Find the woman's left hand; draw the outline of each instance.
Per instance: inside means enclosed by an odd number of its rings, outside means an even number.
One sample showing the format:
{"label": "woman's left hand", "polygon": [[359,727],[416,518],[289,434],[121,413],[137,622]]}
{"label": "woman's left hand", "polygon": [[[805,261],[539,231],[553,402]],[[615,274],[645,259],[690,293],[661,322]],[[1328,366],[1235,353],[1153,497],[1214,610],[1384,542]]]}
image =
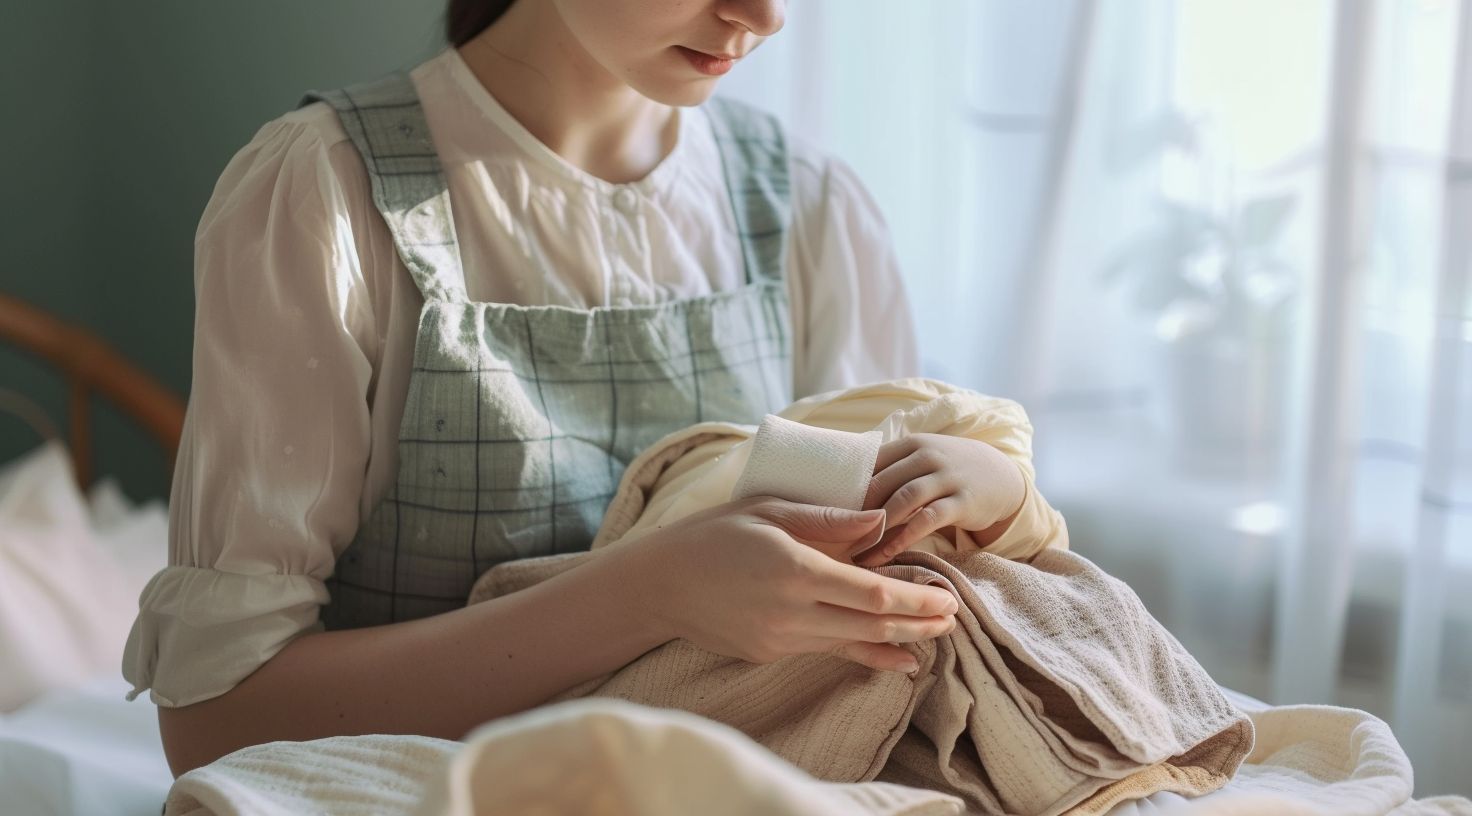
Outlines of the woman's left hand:
{"label": "woman's left hand", "polygon": [[934,531],[953,525],[972,532],[984,531],[1017,515],[1025,497],[1026,486],[1019,466],[1008,456],[987,443],[968,438],[929,433],[917,433],[882,445],[862,509],[885,508],[888,527],[878,543],[852,560],[855,565],[870,567],[881,565]]}

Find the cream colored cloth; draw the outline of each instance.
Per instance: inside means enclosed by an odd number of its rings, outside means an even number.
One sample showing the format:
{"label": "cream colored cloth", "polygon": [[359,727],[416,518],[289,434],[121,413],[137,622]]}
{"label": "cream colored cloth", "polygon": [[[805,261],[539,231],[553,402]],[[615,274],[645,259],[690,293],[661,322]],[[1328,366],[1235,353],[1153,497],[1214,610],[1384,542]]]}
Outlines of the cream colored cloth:
{"label": "cream colored cloth", "polygon": [[[766,814],[773,816],[924,816],[962,813],[963,801],[945,793],[881,782],[842,784],[813,779],[734,729],[684,711],[648,708],[612,698],[586,698],[544,706],[480,726],[461,743],[420,736],[369,735],[300,742],[275,742],[243,749],[181,776],[168,795],[166,816],[321,813],[414,816],[487,816],[531,812],[547,816],[656,816]],[[1411,801],[1412,767],[1385,724],[1364,712],[1320,706],[1266,707],[1236,695],[1237,704],[1250,716],[1259,734],[1253,753],[1226,788],[1189,801],[1166,791],[1115,806],[1108,816],[1472,816],[1472,803],[1458,796]]]}
{"label": "cream colored cloth", "polygon": [[[1016,401],[989,396],[933,379],[914,377],[883,381],[811,395],[794,402],[774,416],[820,428],[855,433],[876,432],[882,444],[916,433],[932,433],[970,438],[988,443],[1012,459],[1022,472],[1026,489],[1023,505],[1008,529],[984,550],[1007,559],[1025,560],[1046,547],[1068,548],[1066,521],[1035,491],[1032,458],[1032,428],[1023,409]],[[628,466],[591,547],[594,552],[620,539],[628,542],[648,531],[729,500],[751,454],[756,426],[725,422],[700,422],[666,436],[637,456]],[[949,526],[916,542],[911,551],[941,554],[977,551],[980,547],[968,531]]]}
{"label": "cream colored cloth", "polygon": [[[936,381],[914,378],[817,395],[793,404],[779,416],[837,430],[878,433],[887,441],[914,432],[951,433],[994,443],[1021,465],[1029,490],[1018,517],[996,543],[980,551],[966,531],[930,535],[878,573],[949,589],[961,602],[956,633],[911,647],[922,665],[915,676],[876,671],[841,658],[807,653],[760,666],[705,651],[682,639],[666,643],[618,670],[568,690],[548,702],[598,695],[685,710],[731,725],[822,781],[863,782],[886,776],[902,784],[960,795],[987,813],[1102,813],[1115,803],[1166,789],[1196,795],[1222,787],[1252,746],[1252,725],[1229,704],[1205,672],[1147,612],[1129,588],[1065,549],[1062,521],[1031,486],[1030,428],[1019,405]],[[667,436],[631,463],[591,552],[509,562],[487,572],[470,597],[472,603],[528,587],[659,526],[726,500],[750,453],[751,425],[721,432],[707,423]],[[1029,560],[1031,565],[997,556],[996,550]]]}
{"label": "cream colored cloth", "polygon": [[1111,812],[1111,816],[1386,816],[1472,816],[1472,802],[1458,795],[1412,800],[1413,780],[1412,766],[1386,723],[1364,711],[1323,705],[1273,706],[1232,693],[1233,702],[1253,720],[1256,737],[1254,749],[1231,782],[1220,790],[1189,801],[1169,793],[1155,794],[1147,802],[1127,803]]}
{"label": "cream colored cloth", "polygon": [[[193,274],[196,299],[193,379],[169,503],[169,561],[142,593],[122,669],[127,680],[159,706],[182,706],[225,693],[303,632],[314,631],[336,560],[392,485],[422,299],[377,209],[363,162],[329,106],[319,102],[266,121],[222,170],[195,233]],[[471,300],[581,308],[651,304],[735,289],[744,283],[743,255],[709,118],[700,106],[679,108],[678,139],[671,153],[643,180],[617,185],[578,169],[539,141],[489,93],[451,47],[410,70],[447,177]],[[791,237],[785,259],[792,314],[793,392],[797,397],[857,383],[920,373],[917,344],[900,268],[879,208],[848,164],[793,136]]]}
{"label": "cream colored cloth", "polygon": [[433,816],[690,816],[953,816],[963,811],[960,799],[942,793],[883,783],[840,784],[817,781],[730,727],[682,711],[651,708],[615,699],[589,699],[542,707],[487,723],[459,742],[417,736],[373,735],[266,744],[243,749],[180,777],[168,793],[166,816],[253,816],[312,813]]}

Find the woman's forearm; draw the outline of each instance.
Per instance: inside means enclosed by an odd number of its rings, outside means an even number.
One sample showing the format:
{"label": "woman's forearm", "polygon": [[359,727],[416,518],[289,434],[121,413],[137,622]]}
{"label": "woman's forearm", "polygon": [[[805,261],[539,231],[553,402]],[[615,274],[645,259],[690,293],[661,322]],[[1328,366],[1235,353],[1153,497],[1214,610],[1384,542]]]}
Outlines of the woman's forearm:
{"label": "woman's forearm", "polygon": [[616,549],[524,590],[449,613],[389,625],[308,634],[298,638],[226,694],[181,708],[160,708],[160,724],[168,761],[176,776],[240,748],[276,740],[306,740],[330,736],[378,733],[415,734],[457,739],[487,720],[529,709],[569,687],[622,666],[669,639],[649,607],[648,575]]}

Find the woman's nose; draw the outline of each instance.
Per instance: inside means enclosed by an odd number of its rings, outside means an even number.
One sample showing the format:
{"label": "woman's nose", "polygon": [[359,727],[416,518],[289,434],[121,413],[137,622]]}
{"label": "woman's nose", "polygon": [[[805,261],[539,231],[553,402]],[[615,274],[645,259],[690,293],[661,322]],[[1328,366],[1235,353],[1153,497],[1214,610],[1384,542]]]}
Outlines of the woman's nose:
{"label": "woman's nose", "polygon": [[778,32],[784,26],[786,0],[720,0],[718,7],[718,15],[723,19],[737,26],[744,28],[761,37],[768,37]]}

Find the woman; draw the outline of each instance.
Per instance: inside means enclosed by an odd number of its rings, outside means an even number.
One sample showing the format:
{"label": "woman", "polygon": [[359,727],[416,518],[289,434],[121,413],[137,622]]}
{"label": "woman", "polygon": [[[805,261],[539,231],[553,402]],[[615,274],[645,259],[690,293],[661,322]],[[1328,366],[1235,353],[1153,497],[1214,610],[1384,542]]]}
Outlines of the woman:
{"label": "woman", "polygon": [[518,594],[465,608],[472,580],[499,561],[587,548],[627,461],[660,436],[700,420],[755,422],[801,395],[918,372],[908,307],[878,210],[846,166],[787,139],[766,113],[710,97],[718,77],[783,25],[784,0],[451,0],[448,49],[405,74],[309,97],[300,108],[265,125],[225,169],[196,232],[197,319],[193,392],[171,498],[171,565],[149,582],[127,647],[124,675],[158,704],[165,751],[176,775],[249,744],[361,733],[410,733],[457,738],[484,721],[523,710],[675,637],[748,661],[825,650],[882,670],[914,670],[903,643],[939,636],[955,626],[948,593],[883,577],[854,562],[885,516],[946,522],[935,500],[981,455],[977,450],[891,448],[863,513],[758,498],[722,505]]}

